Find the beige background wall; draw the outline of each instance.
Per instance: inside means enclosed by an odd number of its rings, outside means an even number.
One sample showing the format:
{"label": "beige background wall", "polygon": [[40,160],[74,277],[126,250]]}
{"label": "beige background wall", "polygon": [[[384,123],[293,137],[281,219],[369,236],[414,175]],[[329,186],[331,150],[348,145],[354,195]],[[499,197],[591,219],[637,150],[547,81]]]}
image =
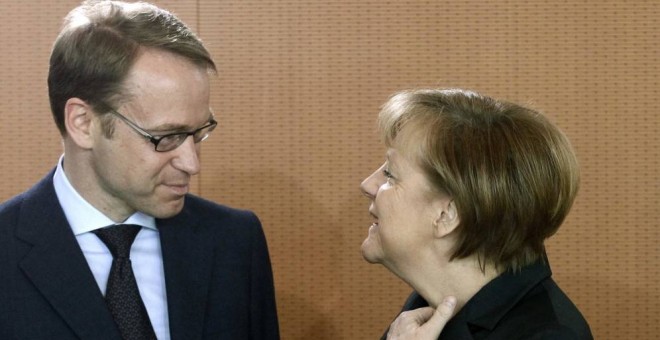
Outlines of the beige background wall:
{"label": "beige background wall", "polygon": [[[212,105],[219,116],[220,126],[202,149],[204,168],[194,192],[219,202],[256,211],[262,219],[271,250],[283,339],[376,339],[400,307],[410,289],[381,267],[365,264],[358,249],[371,221],[357,185],[382,162],[384,150],[377,139],[374,122],[378,108],[393,91],[420,86],[467,87],[498,97],[529,104],[547,113],[571,137],[582,164],[583,178],[581,191],[570,217],[547,247],[556,278],[586,315],[597,339],[651,339],[660,334],[660,230],[660,168],[659,68],[660,2],[652,0],[525,1],[521,0],[479,1],[366,0],[336,1],[294,0],[172,0],[156,2],[176,13],[200,34],[219,64],[220,75],[213,85]],[[61,152],[59,137],[50,117],[45,83],[49,50],[64,14],[79,2],[70,0],[0,1],[0,147],[2,151],[0,201],[27,189],[53,166]]]}

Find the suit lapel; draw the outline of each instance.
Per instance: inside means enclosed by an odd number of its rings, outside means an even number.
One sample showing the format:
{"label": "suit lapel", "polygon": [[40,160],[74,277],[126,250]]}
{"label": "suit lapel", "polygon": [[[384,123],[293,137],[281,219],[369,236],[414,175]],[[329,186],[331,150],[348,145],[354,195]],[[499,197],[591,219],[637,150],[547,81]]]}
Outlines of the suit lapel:
{"label": "suit lapel", "polygon": [[199,219],[191,211],[187,201],[183,211],[173,218],[157,221],[162,248],[170,325],[170,331],[172,339],[193,339],[202,338],[205,311],[213,257],[213,253],[210,247],[203,246],[208,242],[203,233],[199,231]]}
{"label": "suit lapel", "polygon": [[106,306],[102,295],[66,219],[57,199],[52,182],[53,171],[38,184],[28,193],[21,209],[19,225],[17,229],[17,237],[27,242],[33,246],[31,250],[20,263],[20,267],[28,278],[62,318],[80,338],[118,338],[118,334],[113,320]]}

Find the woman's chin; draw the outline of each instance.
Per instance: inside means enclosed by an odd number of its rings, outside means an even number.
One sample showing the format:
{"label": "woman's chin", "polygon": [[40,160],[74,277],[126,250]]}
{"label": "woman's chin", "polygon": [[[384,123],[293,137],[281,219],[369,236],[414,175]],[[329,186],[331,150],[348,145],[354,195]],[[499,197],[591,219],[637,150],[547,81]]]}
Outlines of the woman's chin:
{"label": "woman's chin", "polygon": [[370,236],[364,240],[361,246],[361,250],[363,258],[368,262],[374,264],[381,263],[382,252],[374,240],[372,240]]}

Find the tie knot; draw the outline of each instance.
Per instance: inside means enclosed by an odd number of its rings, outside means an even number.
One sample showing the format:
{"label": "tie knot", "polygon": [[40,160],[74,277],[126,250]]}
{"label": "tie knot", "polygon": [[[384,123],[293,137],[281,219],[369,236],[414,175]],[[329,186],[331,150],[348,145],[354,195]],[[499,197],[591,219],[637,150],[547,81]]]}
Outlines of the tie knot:
{"label": "tie knot", "polygon": [[138,225],[126,224],[121,224],[95,230],[92,232],[97,235],[105,244],[112,254],[114,258],[128,258],[130,253],[131,246],[138,233],[142,227]]}

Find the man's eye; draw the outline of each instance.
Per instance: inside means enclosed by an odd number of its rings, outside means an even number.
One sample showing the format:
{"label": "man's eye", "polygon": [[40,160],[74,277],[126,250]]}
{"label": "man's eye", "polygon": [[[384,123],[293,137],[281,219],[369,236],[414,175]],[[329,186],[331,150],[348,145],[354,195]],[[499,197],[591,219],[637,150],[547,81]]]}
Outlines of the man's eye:
{"label": "man's eye", "polygon": [[182,136],[180,135],[167,135],[161,138],[159,143],[166,145],[170,145],[177,144],[179,140],[180,140]]}
{"label": "man's eye", "polygon": [[385,169],[383,169],[383,173],[385,177],[389,179],[393,179],[394,178],[392,174],[391,174],[389,170]]}

